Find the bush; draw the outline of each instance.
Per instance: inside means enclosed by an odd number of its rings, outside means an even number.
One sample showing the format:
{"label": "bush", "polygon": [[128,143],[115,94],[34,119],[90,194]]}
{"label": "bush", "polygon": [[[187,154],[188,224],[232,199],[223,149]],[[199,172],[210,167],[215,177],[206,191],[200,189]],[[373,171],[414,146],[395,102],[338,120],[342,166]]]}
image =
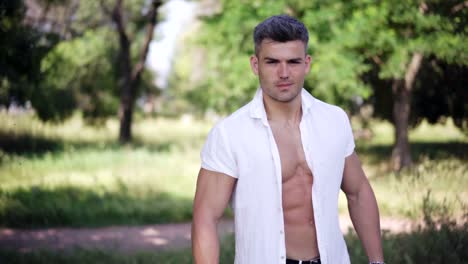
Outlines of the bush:
{"label": "bush", "polygon": [[[468,258],[468,208],[464,205],[464,213],[460,220],[448,214],[449,210],[448,205],[444,202],[436,202],[431,196],[431,192],[427,191],[422,204],[422,209],[424,217],[422,223],[417,226],[415,230],[409,233],[402,233],[398,234],[384,233],[383,238],[384,255],[387,263],[430,263],[434,264],[453,263],[465,263]],[[346,237],[351,257],[351,263],[364,263],[368,260],[357,237],[353,232]]]}

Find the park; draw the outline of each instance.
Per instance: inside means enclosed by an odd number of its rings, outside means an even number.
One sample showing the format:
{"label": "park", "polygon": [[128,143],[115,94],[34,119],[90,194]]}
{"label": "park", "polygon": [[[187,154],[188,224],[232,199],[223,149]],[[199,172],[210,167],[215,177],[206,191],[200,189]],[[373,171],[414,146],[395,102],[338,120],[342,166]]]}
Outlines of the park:
{"label": "park", "polygon": [[[350,117],[358,154],[375,193],[380,210],[384,255],[387,263],[465,263],[468,259],[468,62],[467,29],[468,5],[463,1],[405,1],[395,6],[392,1],[305,1],[295,0],[267,1],[103,0],[99,1],[51,0],[0,1],[0,263],[193,263],[190,245],[190,225],[201,150],[211,128],[222,119],[251,100],[258,86],[248,62],[253,51],[252,30],[259,21],[271,15],[285,13],[301,19],[310,31],[309,53],[312,57],[312,67],[303,87],[323,101],[340,106]],[[181,14],[180,1],[198,6],[190,10],[192,18],[185,22],[175,41],[169,72],[161,83],[150,63],[163,63],[151,55],[158,46],[152,44],[164,38],[159,26],[170,17],[169,3]],[[346,198],[340,193],[338,211],[352,263],[367,263],[366,254],[349,221]],[[233,213],[228,207],[223,218],[220,263],[234,263]],[[92,236],[111,228],[131,231],[127,235],[111,237],[104,246]],[[69,244],[52,232],[62,232],[68,236],[88,234],[89,240]],[[154,240],[133,237],[132,232],[146,234]],[[173,240],[158,233],[181,235]],[[50,234],[41,239],[37,234]]]}

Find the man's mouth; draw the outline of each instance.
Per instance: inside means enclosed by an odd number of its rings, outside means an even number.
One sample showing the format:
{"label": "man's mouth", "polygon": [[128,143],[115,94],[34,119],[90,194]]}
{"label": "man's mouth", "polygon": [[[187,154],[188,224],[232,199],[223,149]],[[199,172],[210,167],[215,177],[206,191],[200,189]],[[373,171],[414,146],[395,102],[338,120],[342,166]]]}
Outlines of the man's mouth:
{"label": "man's mouth", "polygon": [[286,83],[278,83],[275,85],[279,88],[286,88],[292,85],[294,83],[289,83],[290,82]]}

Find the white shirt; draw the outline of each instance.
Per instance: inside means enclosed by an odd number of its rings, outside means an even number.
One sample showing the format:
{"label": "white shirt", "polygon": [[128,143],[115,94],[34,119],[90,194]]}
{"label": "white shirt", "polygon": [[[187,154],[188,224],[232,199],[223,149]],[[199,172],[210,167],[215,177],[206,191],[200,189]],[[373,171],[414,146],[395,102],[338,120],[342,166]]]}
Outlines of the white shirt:
{"label": "white shirt", "polygon": [[[235,264],[272,263],[285,264],[286,254],[282,200],[282,185],[281,164],[278,149],[268,122],[263,102],[262,92],[259,88],[254,99],[249,103],[218,123],[210,132],[201,153],[202,168],[221,173],[237,178],[237,183],[231,199],[235,220]],[[344,264],[350,262],[345,242],[339,226],[338,199],[343,172],[345,158],[354,152],[354,141],[348,117],[344,111],[338,107],[327,104],[315,98],[303,89],[301,93],[302,103],[302,119],[300,123],[300,132],[306,160],[314,176],[311,201],[313,205],[319,253],[323,264]]]}

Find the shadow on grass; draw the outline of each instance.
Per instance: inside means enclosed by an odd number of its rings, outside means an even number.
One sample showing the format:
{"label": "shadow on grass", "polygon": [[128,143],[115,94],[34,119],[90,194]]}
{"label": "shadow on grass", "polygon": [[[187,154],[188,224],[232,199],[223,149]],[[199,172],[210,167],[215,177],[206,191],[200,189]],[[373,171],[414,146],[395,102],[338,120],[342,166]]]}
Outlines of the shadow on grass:
{"label": "shadow on grass", "polygon": [[[468,224],[459,225],[444,223],[436,227],[420,228],[410,233],[392,234],[386,232],[383,236],[383,245],[385,260],[388,263],[425,263],[440,264],[453,263],[460,264],[465,263],[468,258]],[[351,263],[367,263],[368,260],[360,241],[354,232],[349,234],[345,237],[350,255]]]}
{"label": "shadow on grass", "polygon": [[141,194],[130,193],[124,186],[115,192],[86,190],[74,187],[48,189],[41,187],[35,187],[31,189],[19,189],[12,191],[0,191],[0,225],[7,227],[13,227],[20,228],[61,226],[82,227],[89,227],[124,224],[129,225],[151,224],[187,221],[192,218],[192,199],[178,197],[166,192],[152,192]]}
{"label": "shadow on grass", "polygon": [[140,138],[135,138],[132,143],[123,145],[118,143],[117,139],[113,140],[112,139],[102,142],[95,142],[75,140],[71,140],[53,139],[38,135],[24,134],[17,134],[7,133],[0,131],[0,151],[9,154],[13,154],[26,157],[41,156],[47,153],[58,153],[63,152],[69,149],[77,150],[94,149],[118,150],[124,148],[144,148],[151,152],[167,152],[176,147],[182,147],[183,142],[173,141],[147,142]]}
{"label": "shadow on grass", "polygon": [[59,151],[64,149],[64,142],[60,140],[54,140],[40,136],[36,136],[28,134],[19,134],[5,133],[4,131],[0,131],[0,150],[1,150],[7,153],[22,155],[20,154],[42,154],[46,152]]}
{"label": "shadow on grass", "polygon": [[[422,157],[426,157],[430,159],[437,159],[454,158],[466,160],[468,159],[468,143],[462,142],[415,142],[411,144],[412,159],[415,161],[419,160]],[[389,145],[370,145],[358,144],[358,152],[363,154],[369,157],[369,161],[374,164],[384,161],[389,159],[391,155],[393,146]]]}

